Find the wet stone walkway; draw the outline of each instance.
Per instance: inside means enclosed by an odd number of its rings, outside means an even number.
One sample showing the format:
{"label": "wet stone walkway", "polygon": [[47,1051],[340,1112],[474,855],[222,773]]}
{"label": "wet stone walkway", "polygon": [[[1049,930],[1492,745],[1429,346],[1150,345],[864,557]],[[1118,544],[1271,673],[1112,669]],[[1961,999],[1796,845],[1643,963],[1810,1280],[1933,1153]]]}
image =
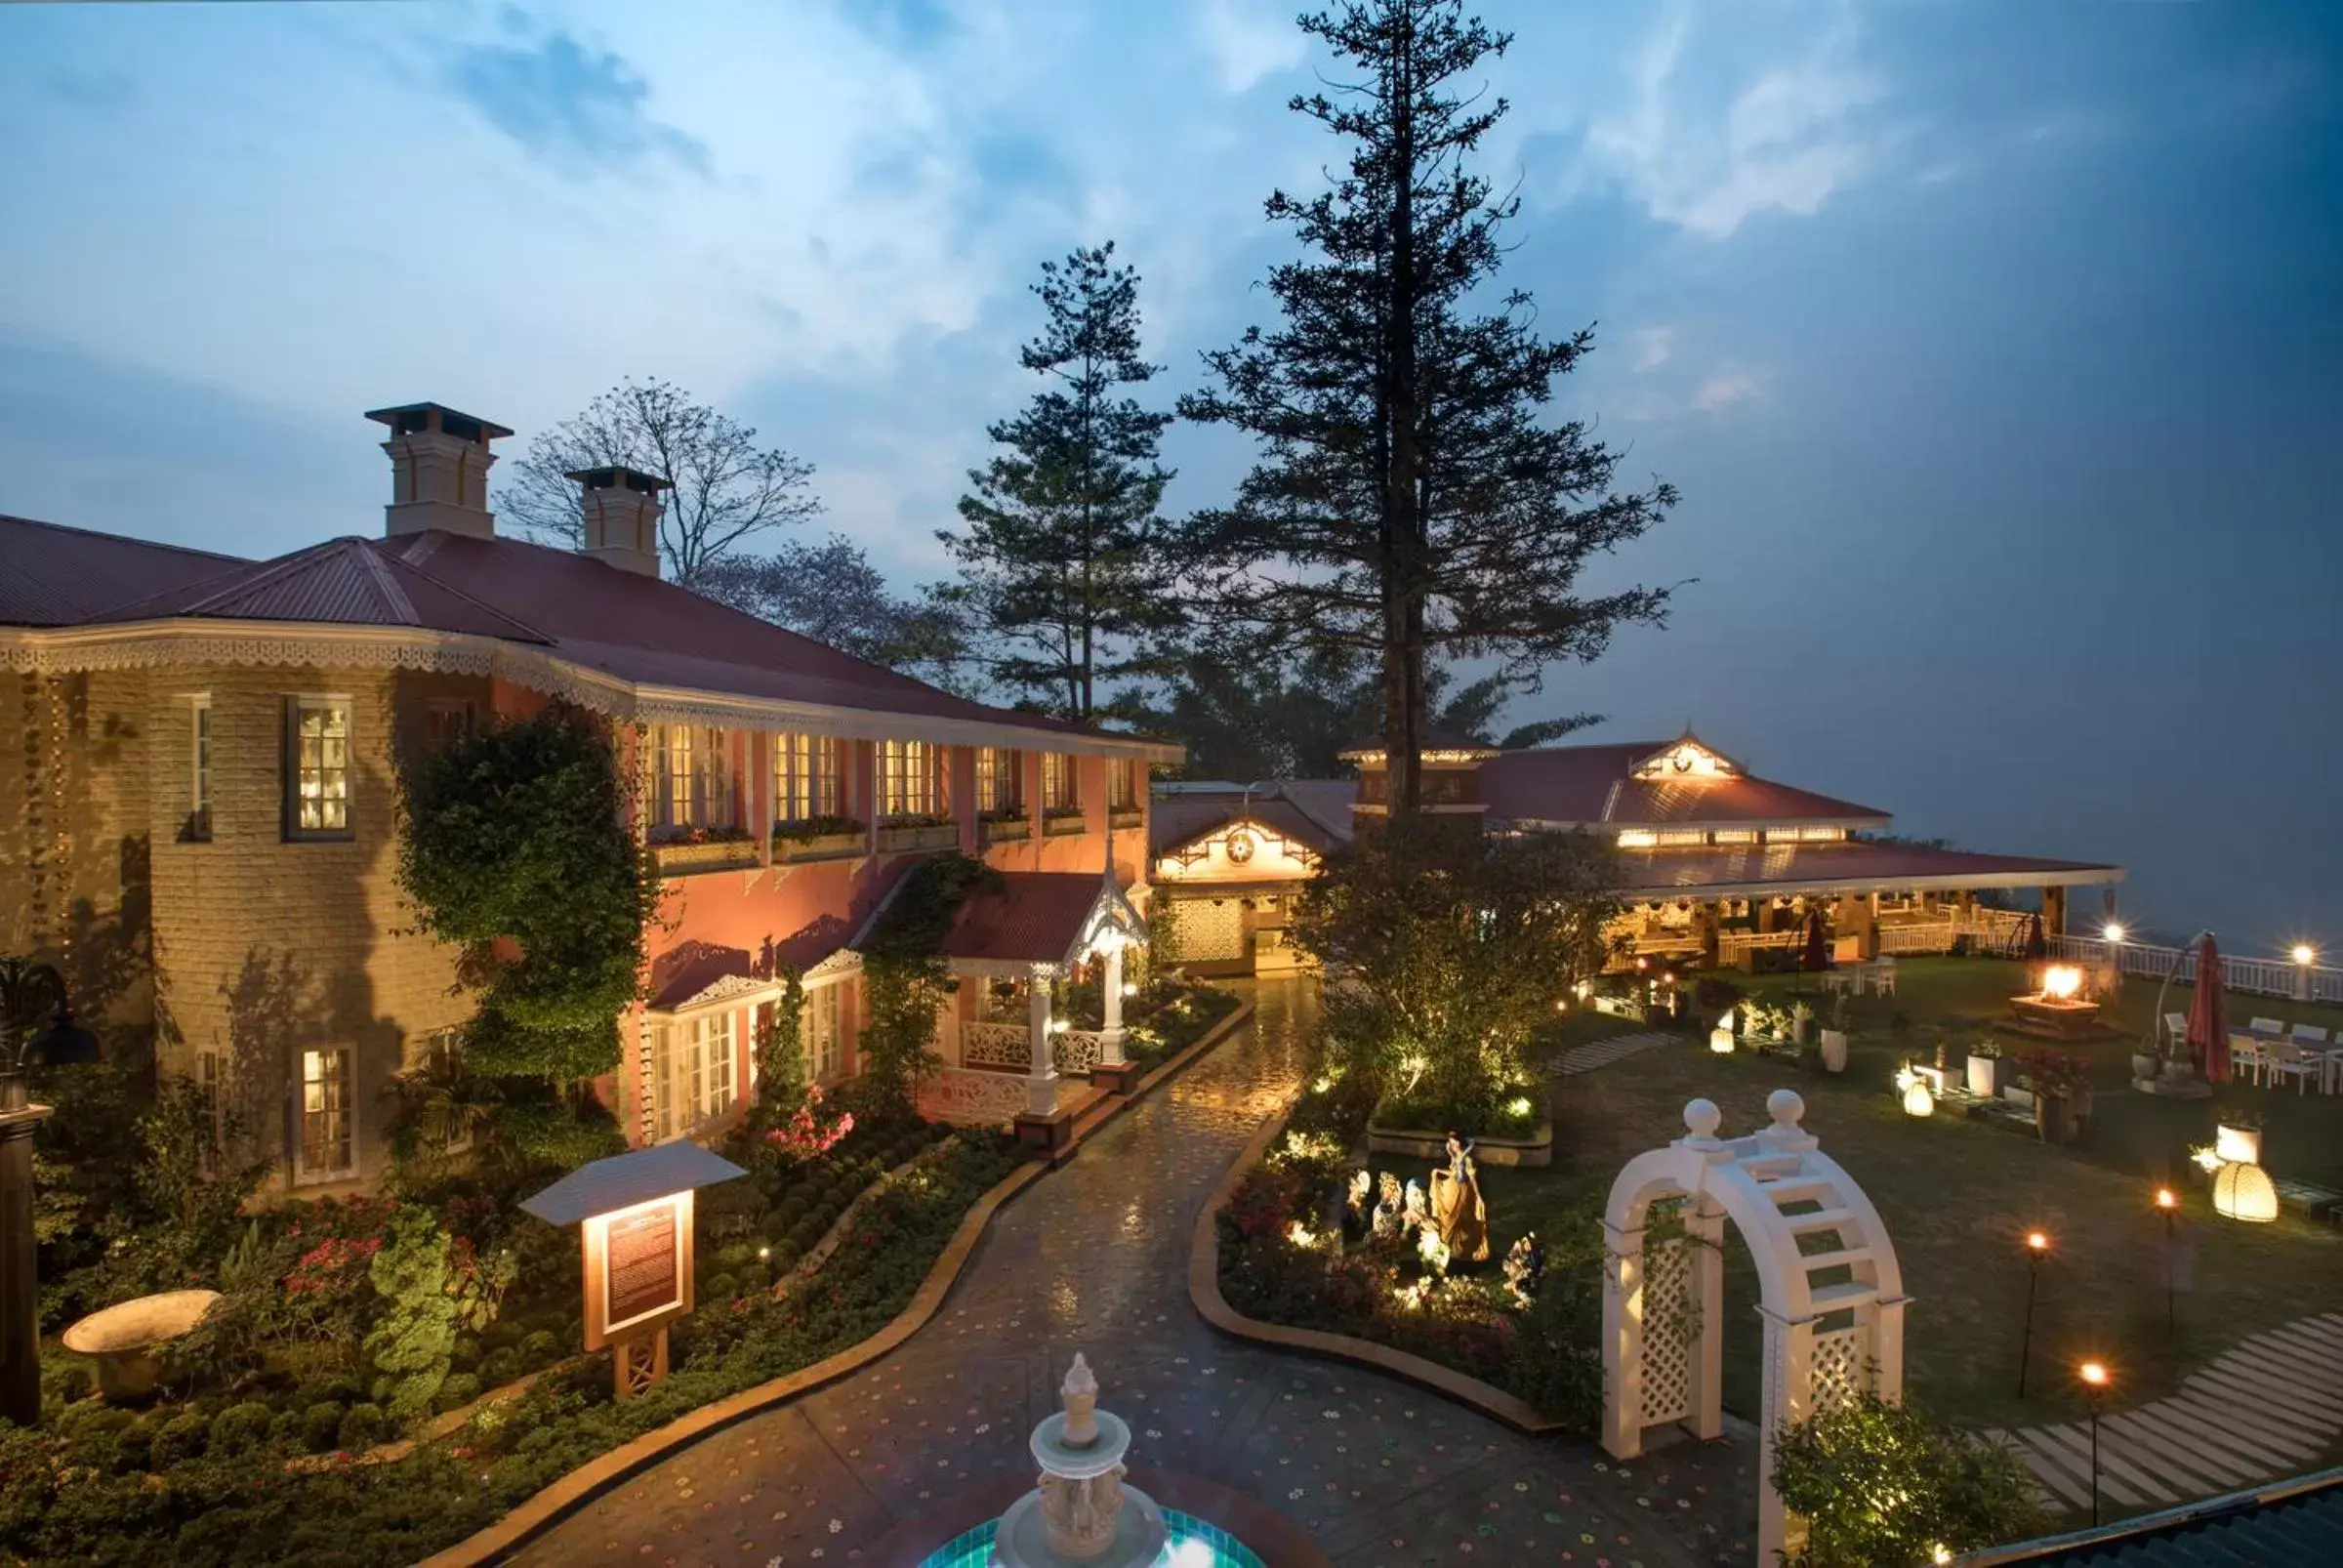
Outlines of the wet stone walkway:
{"label": "wet stone walkway", "polygon": [[1101,1382],[1101,1401],[1134,1427],[1130,1463],[1187,1471],[1254,1497],[1295,1520],[1341,1568],[1483,1562],[1629,1568],[1750,1562],[1754,1509],[1753,1454],[1747,1447],[1682,1445],[1623,1467],[1581,1440],[1525,1438],[1476,1414],[1376,1374],[1222,1340],[1196,1318],[1184,1292],[1189,1235],[1200,1206],[1244,1142],[1292,1090],[1315,997],[1307,982],[1262,983],[1254,1021],[1109,1128],[998,1216],[942,1311],[901,1350],[843,1382],[699,1442],[588,1506],[517,1554],[524,1565],[875,1564],[861,1545],[945,1506],[956,1493],[1032,1471],[1026,1442],[1076,1350],[1086,1351]]}

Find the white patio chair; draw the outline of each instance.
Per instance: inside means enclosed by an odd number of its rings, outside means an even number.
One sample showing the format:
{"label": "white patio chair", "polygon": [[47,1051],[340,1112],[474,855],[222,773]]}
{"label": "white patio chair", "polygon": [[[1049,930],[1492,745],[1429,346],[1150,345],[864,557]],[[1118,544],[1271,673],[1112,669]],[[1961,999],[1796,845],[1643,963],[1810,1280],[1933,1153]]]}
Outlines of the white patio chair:
{"label": "white patio chair", "polygon": [[2265,1074],[2269,1059],[2266,1044],[2247,1033],[2231,1030],[2229,1034],[2229,1050],[2233,1074],[2241,1072],[2251,1077],[2253,1081],[2266,1087]]}
{"label": "white patio chair", "polygon": [[2257,1035],[2281,1036],[2285,1031],[2285,1026],[2280,1019],[2258,1016],[2251,1019],[2250,1030]]}
{"label": "white patio chair", "polygon": [[2305,1093],[2312,1079],[2319,1079],[2323,1093],[2325,1074],[2324,1052],[2308,1052],[2301,1047],[2281,1042],[2275,1042],[2267,1048],[2269,1053],[2265,1071],[2273,1078],[2292,1077],[2296,1081],[2298,1094]]}
{"label": "white patio chair", "polygon": [[2302,1023],[2296,1023],[2291,1026],[2289,1037],[2293,1043],[2324,1046],[2330,1037],[2325,1027]]}
{"label": "white patio chair", "polygon": [[2168,1048],[2175,1054],[2186,1042],[2188,1027],[2188,1017],[2184,1012],[2165,1012],[2163,1019]]}
{"label": "white patio chair", "polygon": [[1890,996],[1896,994],[1897,979],[1895,957],[1884,956],[1875,961],[1870,972],[1873,986],[1879,996]]}

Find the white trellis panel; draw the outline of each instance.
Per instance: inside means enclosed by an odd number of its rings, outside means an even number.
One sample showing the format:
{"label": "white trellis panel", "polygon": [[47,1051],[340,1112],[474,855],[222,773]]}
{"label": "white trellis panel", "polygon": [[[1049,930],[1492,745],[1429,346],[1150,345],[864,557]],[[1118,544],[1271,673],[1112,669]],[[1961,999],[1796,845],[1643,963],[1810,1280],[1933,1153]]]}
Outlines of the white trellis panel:
{"label": "white trellis panel", "polygon": [[1233,896],[1216,898],[1175,898],[1172,904],[1176,924],[1176,949],[1182,961],[1203,963],[1240,960],[1246,957],[1241,900]]}

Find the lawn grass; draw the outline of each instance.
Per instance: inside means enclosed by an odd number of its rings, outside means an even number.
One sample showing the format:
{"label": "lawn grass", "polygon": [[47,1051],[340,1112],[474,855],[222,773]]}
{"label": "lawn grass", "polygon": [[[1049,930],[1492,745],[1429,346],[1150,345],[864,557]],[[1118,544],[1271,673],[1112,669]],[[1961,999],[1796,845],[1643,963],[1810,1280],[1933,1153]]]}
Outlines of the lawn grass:
{"label": "lawn grass", "polygon": [[[1716,1056],[1688,1039],[1556,1084],[1556,1165],[1542,1172],[1483,1168],[1497,1257],[1527,1228],[1552,1236],[1594,1222],[1610,1184],[1628,1157],[1681,1135],[1684,1101],[1704,1095],[1722,1107],[1728,1136],[1763,1127],[1766,1093],[1788,1085],[1807,1098],[1806,1126],[1870,1193],[1889,1227],[1912,1300],[1905,1338],[1909,1387],[1934,1410],[1967,1425],[2004,1425],[2069,1420],[2081,1412],[2071,1369],[2087,1355],[2106,1360],[2118,1377],[2118,1406],[2154,1399],[2242,1337],[2343,1302],[2343,1232],[2290,1218],[2255,1226],[2217,1218],[2184,1156],[2188,1142],[2209,1141],[2214,1103],[2155,1100],[2122,1088],[2129,1044],[2119,1038],[2091,1050],[2100,1071],[2092,1125],[2081,1148],[2047,1147],[2018,1134],[1944,1114],[1922,1120],[1903,1115],[1890,1084],[1898,1064],[1932,1048],[1934,1021],[1988,1020],[2023,983],[2023,966],[1978,960],[1918,961],[1900,966],[1902,996],[1860,1003],[1848,1072],[1813,1077],[1783,1057]],[[2265,1106],[2278,1170],[2322,1168],[2343,1136],[2343,1102],[2234,1086],[2223,1093]],[[1727,1408],[1754,1418],[1760,1341],[1753,1264],[1737,1240],[1728,1245],[1726,1325]],[[2032,1398],[2016,1400],[2018,1345],[2027,1277],[2021,1236],[2035,1226],[2054,1236],[2035,1306]],[[2161,1223],[2151,1202],[2156,1182],[2168,1179],[2182,1195],[2177,1334],[2166,1333]],[[2123,1000],[2124,1013],[2154,1007],[2150,996]],[[1910,1021],[1901,1040],[1886,1028],[1895,1011]],[[2290,1020],[2307,1010],[2264,1010]]]}

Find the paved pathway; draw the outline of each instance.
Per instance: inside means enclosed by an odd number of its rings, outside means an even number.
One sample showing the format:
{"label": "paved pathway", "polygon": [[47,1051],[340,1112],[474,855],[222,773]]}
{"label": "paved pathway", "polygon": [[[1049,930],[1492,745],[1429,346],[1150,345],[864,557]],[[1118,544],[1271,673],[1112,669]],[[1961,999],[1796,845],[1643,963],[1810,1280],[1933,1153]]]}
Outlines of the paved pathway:
{"label": "paved pathway", "polygon": [[[2343,1429],[2343,1313],[2325,1313],[2247,1339],[2183,1382],[2178,1393],[2135,1409],[2103,1414],[2099,1423],[2099,1483],[2104,1499],[2127,1510],[2161,1507],[2296,1473],[2312,1465]],[[2055,1505],[2085,1512],[2090,1506],[2090,1437],[2087,1420],[1990,1434],[2018,1451]]]}
{"label": "paved pathway", "polygon": [[804,1399],[731,1427],[653,1468],[566,1520],[517,1557],[528,1565],[644,1563],[773,1565],[867,1563],[857,1545],[939,1507],[958,1491],[1031,1470],[1025,1443],[1076,1349],[1086,1351],[1102,1383],[1101,1402],[1135,1427],[1132,1463],[1189,1471],[1255,1497],[1294,1517],[1342,1568],[1470,1563],[1645,1568],[1749,1562],[1756,1504],[1749,1448],[1686,1444],[1621,1467],[1585,1442],[1524,1438],[1482,1417],[1367,1371],[1285,1355],[1218,1338],[1196,1318],[1185,1296],[1186,1250],[1196,1212],[1242,1143],[1292,1088],[1315,998],[1306,982],[1263,982],[1254,1022],[1085,1145],[1076,1158],[1002,1211],[939,1316],[893,1356]]}
{"label": "paved pathway", "polygon": [[1669,1033],[1654,1031],[1612,1037],[1575,1048],[1560,1056],[1558,1070],[1561,1075],[1575,1075],[1591,1071],[1646,1050],[1682,1039]]}

